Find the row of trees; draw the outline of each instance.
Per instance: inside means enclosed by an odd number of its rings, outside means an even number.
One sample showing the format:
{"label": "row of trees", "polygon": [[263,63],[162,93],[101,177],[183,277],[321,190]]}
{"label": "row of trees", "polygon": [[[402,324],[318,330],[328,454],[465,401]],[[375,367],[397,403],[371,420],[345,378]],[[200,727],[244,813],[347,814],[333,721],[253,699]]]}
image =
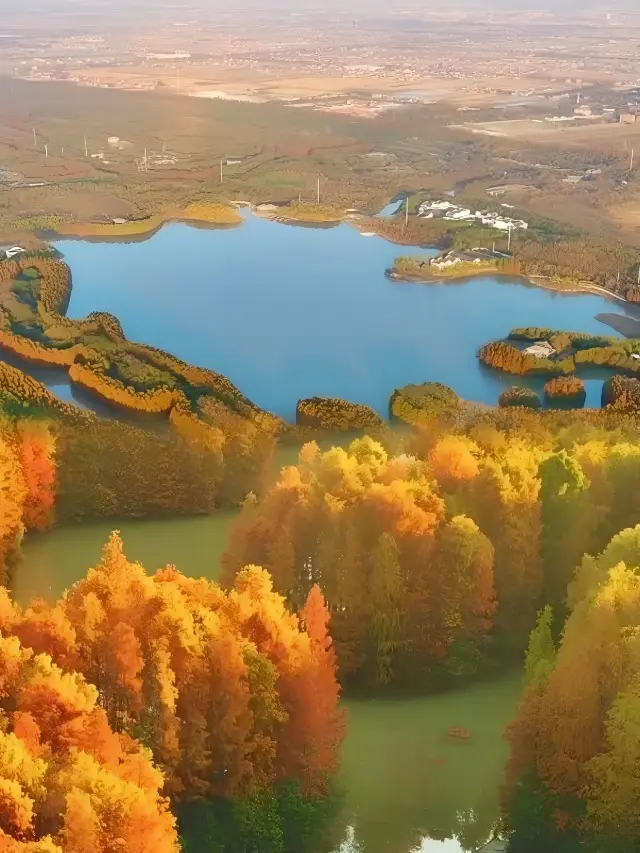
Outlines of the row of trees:
{"label": "row of trees", "polygon": [[372,408],[366,405],[353,403],[338,398],[315,397],[299,400],[296,407],[296,422],[298,426],[308,427],[335,432],[355,430],[371,430],[375,432],[383,427],[383,421]]}
{"label": "row of trees", "polygon": [[512,386],[501,393],[498,399],[498,405],[502,407],[524,407],[532,409],[539,409],[541,406],[541,401],[538,395],[533,389],[517,386]]}
{"label": "row of trees", "polygon": [[[116,421],[99,420],[87,414],[78,419],[67,417],[68,406],[61,402],[62,420],[49,420],[42,416],[53,398],[40,399],[35,393],[28,406],[33,415],[25,418],[20,396],[28,396],[30,384],[12,383],[16,396],[3,393],[2,404],[20,417],[0,417],[0,447],[2,454],[0,485],[3,531],[0,535],[0,563],[5,581],[24,532],[49,526],[55,516],[60,522],[123,516],[135,517],[210,513],[221,505],[237,504],[262,479],[275,451],[272,435],[229,413],[227,440],[221,430],[186,412],[179,431],[148,428]],[[0,364],[0,373],[19,378],[30,379],[10,366]],[[36,390],[42,386],[30,380]]]}
{"label": "row of trees", "polygon": [[548,607],[541,612],[527,651],[525,691],[509,734],[511,753],[505,789],[506,826],[510,832],[509,853],[535,853],[542,849],[566,853],[633,853],[640,839],[640,813],[637,802],[640,785],[638,723],[640,716],[640,650],[638,629],[640,625],[640,526],[622,531],[598,557],[584,557],[569,588],[569,611],[560,642],[556,645],[552,610]]}
{"label": "row of trees", "polygon": [[15,423],[4,421],[0,423],[0,581],[6,582],[19,554],[19,547],[26,530],[43,530],[50,526],[53,520],[55,496],[55,473],[54,440],[48,425],[32,421],[22,421]]}
{"label": "row of trees", "polygon": [[[35,600],[24,612],[12,604],[6,592],[0,591],[0,802],[0,847],[6,837],[41,845],[24,847],[25,853],[54,853],[59,842],[66,853],[111,852],[117,842],[133,853],[169,853],[177,850],[174,822],[158,792],[169,795],[177,813],[186,816],[182,829],[189,850],[299,852],[316,828],[330,794],[343,729],[334,654],[328,631],[329,617],[320,588],[313,586],[298,616],[289,611],[265,571],[252,565],[239,572],[233,588],[227,594],[212,582],[187,578],[171,565],[152,577],[124,556],[119,536],[113,533],[99,565],[54,605]],[[232,816],[233,838],[227,828],[214,838],[204,838],[223,809]]]}
{"label": "row of trees", "polygon": [[577,281],[589,281],[609,289],[623,296],[634,296],[638,261],[637,251],[632,247],[619,243],[594,243],[591,236],[572,240],[564,240],[549,242],[526,241],[517,245],[514,251],[515,256],[520,262],[524,275],[538,275],[553,278],[565,278]]}

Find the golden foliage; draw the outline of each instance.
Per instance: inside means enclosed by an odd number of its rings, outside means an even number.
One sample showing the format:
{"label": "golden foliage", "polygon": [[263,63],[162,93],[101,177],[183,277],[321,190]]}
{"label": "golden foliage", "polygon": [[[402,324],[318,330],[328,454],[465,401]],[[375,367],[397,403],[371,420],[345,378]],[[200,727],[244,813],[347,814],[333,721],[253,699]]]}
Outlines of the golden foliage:
{"label": "golden foliage", "polygon": [[110,402],[133,410],[151,413],[168,413],[179,401],[188,404],[182,392],[176,389],[160,388],[140,392],[111,377],[87,364],[73,363],[69,369],[69,376],[72,381],[100,396]]}
{"label": "golden foliage", "polygon": [[[179,848],[174,819],[160,794],[164,776],[151,764],[149,752],[126,737],[120,737],[110,730],[104,711],[97,705],[98,691],[75,672],[63,673],[46,654],[37,654],[21,645],[17,637],[0,636],[0,696],[11,712],[4,715],[0,729],[0,805],[2,816],[0,847],[26,853],[64,851],[68,853],[111,849],[115,839],[121,839],[126,849],[140,853],[178,853]],[[138,774],[131,773],[132,764],[140,768]]]}
{"label": "golden foliage", "polygon": [[486,345],[479,350],[478,357],[482,363],[501,371],[518,375],[522,375],[534,373],[563,374],[572,373],[575,369],[575,365],[572,359],[566,358],[561,361],[553,361],[547,358],[541,358],[530,355],[510,344],[502,341],[498,341]]}
{"label": "golden foliage", "polygon": [[55,365],[68,366],[72,365],[79,354],[87,355],[86,347],[77,344],[64,349],[57,349],[50,347],[46,347],[39,343],[6,330],[0,330],[0,346],[28,360],[49,365]]}
{"label": "golden foliage", "polygon": [[428,425],[436,420],[454,420],[460,412],[460,399],[450,387],[435,382],[418,385],[410,385],[394,390],[390,398],[389,405],[390,417],[414,426]]}
{"label": "golden foliage", "polygon": [[345,400],[334,398],[314,397],[298,401],[296,409],[296,422],[298,426],[305,426],[332,431],[340,431],[359,430],[371,428],[378,429],[383,426],[383,420],[368,406],[349,402]]}
{"label": "golden foliage", "polygon": [[[321,587],[333,617],[334,642],[343,678],[368,685],[398,680],[397,671],[411,672],[435,665],[460,666],[453,648],[461,640],[472,659],[491,625],[495,607],[493,587],[493,548],[476,526],[464,517],[448,522],[442,497],[428,464],[410,456],[390,457],[380,444],[367,437],[353,442],[348,449],[334,448],[321,455],[315,445],[303,447],[297,467],[284,468],[278,481],[257,506],[247,506],[233,531],[230,550],[222,560],[229,581],[246,562],[257,562],[268,567],[278,588],[295,608],[300,608],[315,583]],[[464,452],[469,448],[461,441],[462,448],[441,446],[431,461],[441,472],[449,464],[446,480],[466,481],[474,475],[473,463]],[[466,596],[476,599],[470,606]]]}
{"label": "golden foliage", "polygon": [[[62,690],[74,692],[79,713],[93,713],[97,695],[113,729],[139,732],[167,774],[167,789],[176,797],[241,795],[270,788],[280,780],[297,778],[309,793],[324,794],[335,767],[342,731],[334,657],[327,631],[329,616],[319,591],[312,592],[303,613],[306,629],[273,590],[268,573],[252,565],[239,572],[233,589],[226,594],[212,581],[188,579],[170,565],[151,578],[139,564],[127,561],[116,532],[104,549],[102,560],[55,605],[40,604],[3,620],[14,635],[28,640],[36,652],[53,656],[68,672],[64,675],[43,656],[43,677],[56,680]],[[57,705],[50,711],[40,692],[23,692],[23,709],[65,747],[70,737],[84,751],[116,752],[122,748],[99,719],[91,730],[73,725],[60,731]],[[147,754],[131,741],[126,758],[116,763],[120,777],[154,795],[162,777],[146,762]],[[18,681],[18,665],[0,667],[0,675]],[[84,773],[86,760],[69,768],[69,781]],[[6,641],[17,655],[20,645],[15,637]],[[87,822],[88,837],[102,822]],[[89,687],[73,670],[80,671],[93,686]]]}
{"label": "golden foliage", "polygon": [[118,223],[109,222],[61,223],[56,229],[59,234],[70,236],[119,237],[138,236],[152,233],[170,221],[191,221],[225,225],[232,225],[242,223],[242,218],[236,209],[228,205],[205,202],[194,202],[183,208],[173,208],[162,213]]}
{"label": "golden foliage", "polygon": [[584,382],[580,379],[574,376],[567,377],[555,377],[547,382],[544,386],[544,392],[545,396],[551,399],[558,398],[580,398],[584,399],[586,393]]}

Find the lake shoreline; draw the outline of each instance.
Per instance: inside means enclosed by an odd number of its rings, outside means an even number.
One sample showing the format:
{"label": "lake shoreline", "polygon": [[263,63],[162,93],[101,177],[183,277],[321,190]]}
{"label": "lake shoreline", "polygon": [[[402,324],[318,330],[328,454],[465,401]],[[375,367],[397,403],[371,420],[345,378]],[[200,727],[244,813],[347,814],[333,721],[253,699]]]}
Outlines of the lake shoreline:
{"label": "lake shoreline", "polygon": [[82,239],[99,238],[116,240],[128,237],[150,239],[165,225],[175,222],[187,224],[196,228],[227,228],[241,225],[243,220],[234,205],[220,204],[194,204],[182,209],[171,209],[157,214],[153,214],[135,219],[107,222],[68,222],[51,232],[40,232],[54,234],[53,239]]}
{"label": "lake shoreline", "polygon": [[[499,815],[499,788],[509,751],[502,733],[517,708],[522,676],[520,665],[500,667],[484,679],[426,695],[387,696],[373,699],[350,695],[342,699],[349,716],[348,732],[341,750],[339,783],[345,796],[335,820],[336,842],[324,848],[335,853],[352,853],[365,847],[372,853],[383,853],[389,844],[399,851],[414,849],[416,839],[424,840],[429,851],[429,837],[449,836],[454,851],[481,849]],[[143,564],[150,574],[171,563],[189,577],[217,581],[221,557],[229,548],[229,528],[238,513],[218,511],[211,516],[146,519],[117,518],[62,525],[50,531],[29,536],[25,542],[22,561],[15,574],[17,600],[25,609],[34,597],[54,602],[100,560],[101,551],[112,529],[120,529],[127,559]],[[470,844],[458,845],[453,840],[467,824],[457,817],[473,808],[477,809]],[[462,726],[472,733],[471,741],[460,743],[447,736],[450,726]],[[428,821],[425,816],[424,793],[436,778],[437,784]],[[379,818],[381,801],[385,803],[387,827],[381,840]],[[341,844],[344,835],[353,839]],[[388,778],[395,781],[389,790]]]}
{"label": "lake shoreline", "polygon": [[[258,361],[255,372],[244,369],[234,373],[234,360],[228,358],[229,348],[191,343],[188,337],[183,340],[173,332],[174,320],[168,319],[164,332],[148,328],[143,319],[145,311],[140,314],[126,292],[127,288],[120,288],[118,281],[127,281],[130,274],[135,279],[135,259],[141,256],[139,249],[128,250],[123,244],[130,241],[126,238],[112,240],[96,237],[85,239],[63,237],[56,246],[64,252],[66,262],[80,274],[83,267],[76,267],[75,259],[86,255],[88,266],[84,266],[84,275],[74,276],[72,318],[60,320],[47,315],[45,327],[54,326],[54,337],[59,338],[66,327],[77,326],[77,334],[102,335],[101,325],[108,316],[105,312],[94,312],[95,307],[111,308],[114,320],[116,314],[131,331],[127,339],[118,334],[118,340],[105,341],[109,348],[124,347],[134,359],[142,358],[145,364],[144,370],[170,371],[169,380],[184,384],[188,364],[208,364],[211,371],[217,367],[233,378],[236,394],[239,387],[245,387],[250,398],[258,400],[257,409],[264,413],[271,411],[279,412],[284,421],[281,428],[295,431],[295,406],[298,401],[313,396],[324,398],[337,398],[353,403],[369,405],[378,413],[385,417],[389,395],[395,388],[431,380],[435,375],[441,376],[444,382],[454,389],[460,398],[493,406],[504,387],[504,383],[486,375],[478,377],[479,386],[474,387],[470,376],[455,365],[468,350],[468,357],[475,362],[478,349],[494,338],[497,331],[484,315],[490,304],[504,288],[496,288],[496,284],[512,280],[514,284],[528,285],[529,292],[549,290],[548,287],[531,286],[539,283],[503,270],[473,270],[474,275],[435,276],[428,282],[422,276],[409,279],[421,283],[439,284],[446,283],[464,285],[473,281],[473,286],[461,296],[410,297],[413,306],[407,314],[407,296],[393,296],[396,289],[388,287],[388,282],[408,279],[389,275],[395,252],[391,240],[386,238],[368,243],[359,239],[361,223],[371,221],[351,213],[344,222],[357,227],[327,230],[312,225],[305,235],[305,229],[277,229],[277,223],[270,225],[260,216],[254,216],[250,205],[241,218],[246,229],[231,228],[228,235],[216,235],[218,228],[212,230],[210,235],[193,238],[192,223],[188,222],[178,225],[163,237],[156,235],[157,243],[148,245],[144,252],[146,259],[144,270],[151,268],[162,255],[162,246],[166,243],[171,248],[165,264],[158,267],[158,279],[153,286],[144,285],[146,276],[141,267],[139,272],[140,288],[135,299],[149,300],[150,307],[161,303],[171,319],[175,315],[175,305],[169,306],[171,299],[165,299],[157,286],[165,275],[176,276],[179,282],[184,275],[196,282],[204,269],[208,285],[198,298],[210,299],[206,294],[217,292],[220,282],[228,300],[238,287],[249,287],[252,295],[249,304],[234,296],[231,311],[225,308],[225,316],[231,316],[234,327],[241,329],[249,315],[254,336],[252,345],[267,348],[273,346],[273,340],[264,338],[265,318],[273,309],[270,294],[282,292],[281,285],[274,282],[269,288],[260,287],[254,291],[251,281],[264,278],[264,268],[259,258],[264,257],[259,245],[279,245],[285,267],[281,268],[281,263],[268,274],[276,276],[285,276],[291,283],[286,298],[297,300],[304,298],[298,285],[301,274],[310,282],[309,288],[318,277],[317,270],[323,268],[323,281],[317,283],[328,306],[345,297],[345,284],[355,277],[366,301],[379,302],[375,312],[378,318],[365,336],[388,335],[385,318],[395,317],[395,323],[410,328],[416,350],[409,360],[405,345],[398,339],[393,345],[395,351],[401,350],[393,359],[395,367],[382,362],[371,368],[370,390],[364,394],[353,387],[351,374],[355,370],[347,371],[346,382],[340,371],[335,374],[321,370],[317,347],[313,340],[321,340],[314,332],[310,337],[300,337],[295,363],[305,366],[284,369],[285,375],[298,374],[299,378],[289,400],[284,398],[289,396],[277,382],[267,394],[261,392],[264,387],[254,378],[265,372]],[[423,337],[424,332],[417,329],[415,319],[411,319],[411,312],[417,310],[420,317],[426,300],[439,311],[451,303],[451,310],[468,314],[468,329],[463,341],[456,343],[448,336],[439,342],[437,327],[428,334],[437,348],[453,346],[456,353],[451,352],[454,368],[441,374],[434,373],[433,359],[435,351]],[[538,324],[551,326],[560,325],[555,316],[558,310],[562,311],[558,302],[554,308],[548,301],[526,295],[523,289],[513,288],[513,293],[507,297],[513,311],[511,325],[520,325],[528,316],[535,317]],[[49,367],[50,355],[70,354],[69,349],[33,342],[27,344],[28,337],[22,334],[22,327],[18,322],[14,331],[6,336],[21,344],[9,348],[33,363],[40,361]],[[186,240],[186,246],[202,246],[205,252],[210,251],[203,246],[215,245],[215,258],[227,258],[230,265],[211,271],[209,265],[202,266],[202,257],[195,271],[189,272],[189,254],[194,252],[190,247],[184,255],[180,248]],[[590,310],[571,311],[577,327],[595,333],[593,318],[596,313],[608,311],[603,300]],[[117,391],[120,398],[122,390],[111,386],[115,384],[108,377],[101,380],[102,402],[112,406]],[[121,254],[127,259],[114,280],[109,271],[111,267],[110,258]],[[540,304],[541,300],[547,307],[541,315],[530,314],[526,304]],[[164,348],[162,353],[155,352],[152,346],[136,344],[140,340],[159,341]],[[244,260],[238,267],[238,260],[242,259],[249,246],[248,255],[255,254],[256,261]],[[289,246],[293,247],[295,262],[288,265],[287,255]],[[231,291],[222,282],[240,276]],[[259,315],[253,310],[252,303],[256,299],[263,303]],[[335,242],[342,252],[347,251],[348,255],[336,256],[332,249]],[[215,318],[221,306],[212,306],[208,317]],[[179,365],[169,356],[169,352],[180,352]],[[123,296],[113,300],[114,285],[116,290],[123,289]],[[341,340],[346,340],[353,332],[344,327]],[[202,327],[202,332],[207,331],[202,340],[209,339],[210,324]],[[352,258],[352,265],[339,261],[337,257]],[[146,243],[147,237],[133,237],[134,242]],[[307,269],[307,262],[300,266],[299,258],[309,259],[311,267]],[[584,286],[577,292],[588,295],[590,291]],[[225,336],[228,330],[220,327],[217,334]],[[244,267],[251,270],[248,279],[242,271]],[[475,309],[468,311],[469,302],[476,302]],[[428,312],[421,321],[429,325]],[[311,314],[311,320],[301,319],[314,325],[316,321]],[[433,288],[442,294],[448,288]],[[357,271],[361,269],[367,273],[363,278]],[[97,247],[102,243],[106,244],[100,252]],[[295,339],[299,332],[293,329],[292,334]],[[381,361],[373,352],[374,362]],[[81,299],[77,299],[79,288],[82,292]],[[150,398],[144,401],[145,405],[152,403]],[[80,279],[84,279],[84,286],[80,288]],[[262,241],[254,246],[254,239]],[[591,396],[595,405],[595,391]],[[280,302],[280,311],[286,303]],[[65,400],[71,393],[65,391]],[[100,258],[96,264],[92,257]],[[336,322],[332,314],[331,323]],[[84,243],[85,249],[78,248]],[[97,280],[101,285],[96,289]]]}
{"label": "lake shoreline", "polygon": [[482,277],[507,277],[526,280],[525,276],[519,276],[499,270],[479,270],[473,273],[466,272],[459,275],[454,273],[450,275],[437,276],[437,274],[431,278],[427,278],[417,274],[401,274],[394,271],[392,267],[384,272],[389,280],[411,283],[427,284],[466,283]]}
{"label": "lake shoreline", "polygon": [[[352,226],[362,234],[377,236],[394,245],[408,246],[425,250],[442,250],[446,248],[446,240],[416,244],[410,235],[404,240],[402,234],[390,234],[385,232],[385,220],[359,211],[349,210],[329,218],[282,215],[279,211],[287,211],[287,205],[280,206],[259,204],[246,201],[230,202],[229,209],[236,210],[246,208],[257,218],[286,225],[314,228],[325,230],[344,224]],[[148,227],[129,233],[114,233],[113,229],[119,227],[104,223],[102,233],[89,233],[90,223],[79,223],[59,231],[41,232],[40,237],[47,242],[54,240],[78,240],[90,242],[142,242],[155,236],[167,224],[181,224],[205,230],[224,230],[239,227],[245,223],[240,213],[237,220],[227,222],[195,218],[174,214],[165,216],[161,214],[132,222],[149,223]],[[390,267],[384,273],[390,280],[411,283],[439,284],[448,282],[463,283],[486,275],[511,277],[545,290],[574,294],[593,293],[626,304],[634,304],[617,294],[592,282],[577,280],[567,287],[564,280],[536,275],[520,275],[500,270],[480,270],[462,275],[453,274],[445,276],[434,274],[427,278],[417,274],[399,274]]]}
{"label": "lake shoreline", "polygon": [[[398,273],[392,268],[385,270],[385,275],[392,281],[429,284],[464,283],[484,277],[507,277],[546,290],[566,294],[589,294],[600,295],[625,304],[633,304],[622,297],[600,286],[590,282],[576,282],[574,287],[554,286],[554,280],[539,276],[529,276],[496,269],[492,270],[481,269],[476,272],[469,272],[439,276],[435,274],[428,278],[418,274]],[[422,247],[426,248],[439,248],[437,247]]]}

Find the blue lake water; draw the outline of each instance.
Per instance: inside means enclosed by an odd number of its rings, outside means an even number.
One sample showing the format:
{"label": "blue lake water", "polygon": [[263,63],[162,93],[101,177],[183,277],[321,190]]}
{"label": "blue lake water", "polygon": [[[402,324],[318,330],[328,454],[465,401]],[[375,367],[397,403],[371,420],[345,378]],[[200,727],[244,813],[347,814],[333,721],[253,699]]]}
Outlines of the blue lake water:
{"label": "blue lake water", "polygon": [[401,208],[403,204],[403,198],[396,198],[380,210],[377,216],[379,217],[386,218],[391,217],[398,213]]}
{"label": "blue lake water", "polygon": [[[595,295],[557,293],[503,278],[478,278],[464,283],[428,284],[391,282],[384,274],[398,254],[430,251],[400,247],[376,236],[367,238],[347,223],[331,228],[296,227],[245,214],[243,226],[229,230],[206,230],[170,223],[148,240],[135,242],[58,241],[73,274],[73,289],[68,316],[81,317],[96,309],[117,315],[128,338],[162,347],[186,361],[224,373],[258,405],[293,420],[297,399],[315,395],[340,397],[367,404],[385,414],[389,395],[399,385],[437,380],[451,386],[462,398],[494,404],[503,389],[522,380],[484,368],[476,358],[478,347],[518,326],[544,326],[573,331],[616,334],[595,319],[596,313],[632,310]],[[599,406],[603,372],[588,380],[587,405]],[[525,382],[540,391],[544,380],[532,379]]]}

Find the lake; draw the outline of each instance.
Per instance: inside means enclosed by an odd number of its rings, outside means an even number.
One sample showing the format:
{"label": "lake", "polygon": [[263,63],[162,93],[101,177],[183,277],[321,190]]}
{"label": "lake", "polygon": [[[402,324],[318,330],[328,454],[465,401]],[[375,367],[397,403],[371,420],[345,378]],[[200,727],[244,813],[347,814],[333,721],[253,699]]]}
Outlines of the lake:
{"label": "lake", "polygon": [[[365,237],[347,222],[331,228],[300,227],[262,219],[244,210],[242,227],[221,230],[194,228],[184,224],[169,224],[144,242],[57,241],[56,245],[72,269],[73,287],[68,316],[80,318],[95,310],[115,313],[130,339],[158,346],[189,362],[226,374],[256,404],[293,421],[297,399],[316,395],[340,397],[369,405],[386,415],[389,395],[397,386],[436,380],[451,386],[462,398],[494,405],[503,389],[517,382],[541,390],[544,379],[519,379],[484,368],[475,357],[479,347],[518,326],[548,326],[563,330],[613,334],[594,317],[619,306],[597,295],[550,292],[516,279],[481,277],[462,283],[431,284],[392,282],[384,275],[396,256],[405,252],[431,254],[430,250],[399,247],[377,236]],[[601,372],[587,380],[587,405],[599,406],[602,380],[607,374]]]}
{"label": "lake", "polygon": [[[480,684],[440,695],[421,699],[348,701],[349,718],[348,733],[343,749],[341,779],[346,798],[337,831],[344,839],[333,853],[455,853],[477,849],[488,837],[499,810],[498,790],[508,749],[501,735],[515,710],[521,680],[517,673],[504,675],[497,682]],[[14,596],[23,606],[34,595],[52,600],[99,561],[101,550],[112,528],[120,528],[127,556],[154,570],[170,562],[189,575],[216,578],[220,556],[225,549],[232,512],[213,516],[162,521],[109,521],[58,528],[49,533],[27,537],[23,550],[24,560],[15,572]],[[449,727],[465,727],[473,734],[471,742],[453,742],[446,736]]]}

